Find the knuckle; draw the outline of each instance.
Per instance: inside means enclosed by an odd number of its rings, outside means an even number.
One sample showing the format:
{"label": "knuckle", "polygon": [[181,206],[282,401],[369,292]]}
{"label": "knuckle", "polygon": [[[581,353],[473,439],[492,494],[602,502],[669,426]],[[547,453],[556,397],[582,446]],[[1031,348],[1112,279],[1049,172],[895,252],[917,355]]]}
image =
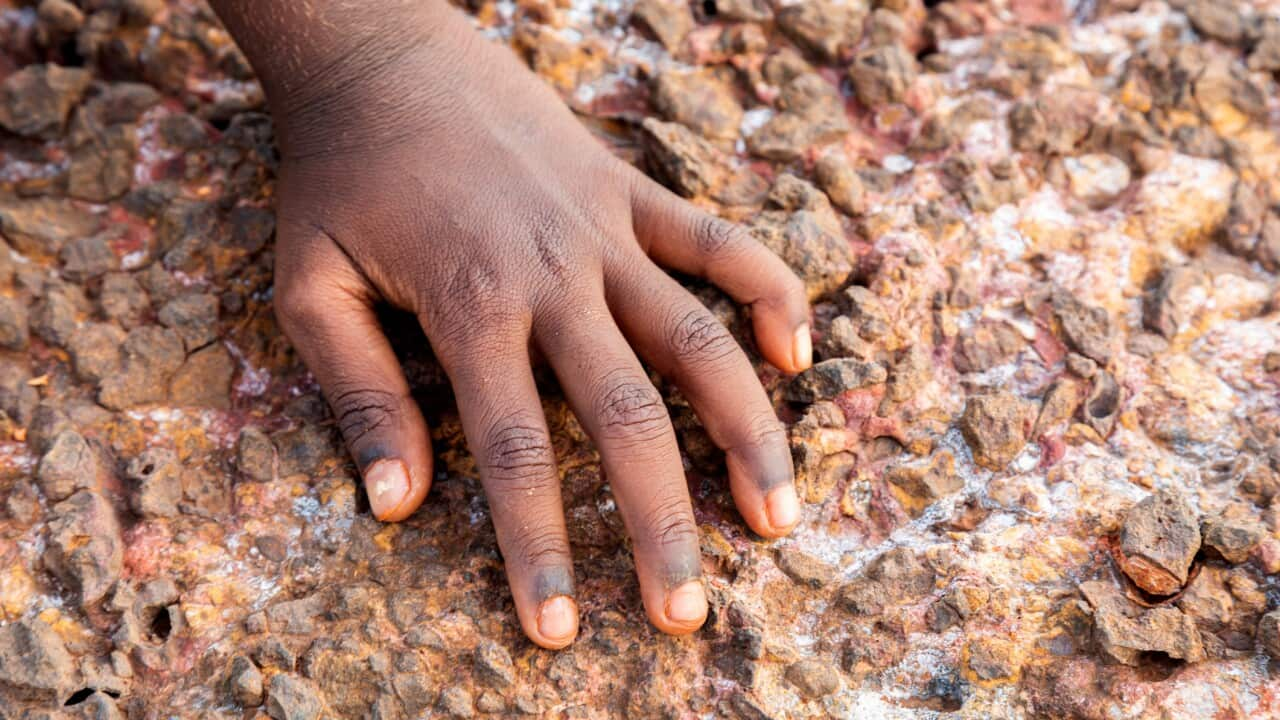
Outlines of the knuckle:
{"label": "knuckle", "polygon": [[688,312],[676,320],[670,334],[672,352],[678,357],[687,361],[707,365],[713,364],[728,357],[738,349],[737,343],[719,321],[708,312],[700,308]]}
{"label": "knuckle", "polygon": [[697,540],[698,531],[684,498],[674,494],[663,494],[646,510],[645,525],[648,529],[652,538],[659,547],[672,547],[686,545]]}
{"label": "knuckle", "polygon": [[547,567],[564,565],[570,556],[570,550],[566,537],[554,528],[533,524],[521,526],[513,531],[511,539],[512,550],[518,562],[530,567]]}
{"label": "knuckle", "polygon": [[278,321],[287,334],[304,330],[311,322],[315,312],[316,304],[313,294],[304,283],[277,281],[274,291],[273,307]]}
{"label": "knuckle", "polygon": [[761,413],[751,418],[746,424],[743,442],[744,448],[759,450],[774,447],[787,447],[787,434],[784,425],[779,421],[774,413],[770,411]]}
{"label": "knuckle", "polygon": [[546,432],[538,423],[519,417],[503,419],[489,430],[482,444],[483,466],[491,482],[499,492],[514,492],[531,491],[546,486],[546,480],[556,472],[555,459],[553,450]]}
{"label": "knuckle", "polygon": [[329,393],[329,401],[335,415],[338,426],[349,444],[357,444],[370,434],[393,425],[401,408],[402,398],[395,393],[361,386],[348,386],[340,384]]}
{"label": "knuckle", "polygon": [[540,210],[533,215],[529,222],[529,235],[539,266],[544,273],[557,280],[562,282],[571,276],[575,264],[571,261],[564,242],[569,232],[569,225],[562,212],[555,210]]}
{"label": "knuckle", "polygon": [[696,247],[699,253],[710,256],[722,256],[732,252],[741,247],[746,237],[746,231],[737,225],[709,215],[703,215],[697,222],[695,228],[695,237]]}
{"label": "knuckle", "polygon": [[666,409],[661,397],[652,384],[643,379],[618,378],[608,380],[604,391],[600,394],[596,409],[603,433],[610,438],[632,438],[639,442],[658,440],[665,432],[669,424]]}

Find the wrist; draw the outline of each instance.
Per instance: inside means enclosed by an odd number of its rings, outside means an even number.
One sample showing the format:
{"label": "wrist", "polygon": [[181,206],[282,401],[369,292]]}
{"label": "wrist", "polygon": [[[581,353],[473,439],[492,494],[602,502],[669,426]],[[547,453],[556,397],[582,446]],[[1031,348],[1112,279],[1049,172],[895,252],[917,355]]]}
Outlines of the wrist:
{"label": "wrist", "polygon": [[[212,5],[255,69],[276,125],[276,137],[286,157],[323,150],[318,145],[327,141],[325,129],[339,120],[348,126],[382,122],[378,119],[403,115],[423,93],[441,97],[450,79],[431,58],[445,58],[452,54],[446,48],[462,35],[473,32],[464,19],[443,0],[382,0],[376,3],[349,3],[342,0],[314,0],[310,3],[266,2],[259,0],[210,0]],[[433,74],[404,72],[405,67],[436,68]],[[407,76],[413,76],[415,88],[406,87]]]}

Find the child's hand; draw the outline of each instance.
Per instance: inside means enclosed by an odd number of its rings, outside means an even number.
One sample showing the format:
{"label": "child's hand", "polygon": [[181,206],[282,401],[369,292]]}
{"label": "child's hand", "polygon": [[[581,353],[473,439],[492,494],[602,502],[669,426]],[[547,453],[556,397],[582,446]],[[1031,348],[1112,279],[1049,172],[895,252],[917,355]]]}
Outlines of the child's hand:
{"label": "child's hand", "polygon": [[[679,386],[727,458],[733,496],[748,525],[766,537],[782,536],[800,519],[787,439],[748,360],[726,329],[661,267],[701,275],[752,308],[756,338],[766,360],[791,373],[811,364],[803,285],[780,260],[738,228],[699,212],[603,150],[557,98],[504,48],[485,41],[453,10],[435,2],[391,2],[387,13],[337,1],[261,5],[228,0],[215,3],[261,73],[275,114],[282,144],[275,302],[281,323],[322,386],[362,472],[374,513],[383,520],[403,520],[423,502],[432,475],[428,431],[371,306],[381,300],[416,313],[455,390],[466,436],[480,468],[521,623],[529,637],[546,648],[567,646],[578,631],[571,554],[562,513],[556,462],[530,367],[530,345],[547,357],[577,415],[596,443],[632,540],[645,608],[655,626],[679,634],[699,628],[708,610],[700,576],[698,536],[669,414],[636,355]],[[273,36],[271,22],[297,33]]]}

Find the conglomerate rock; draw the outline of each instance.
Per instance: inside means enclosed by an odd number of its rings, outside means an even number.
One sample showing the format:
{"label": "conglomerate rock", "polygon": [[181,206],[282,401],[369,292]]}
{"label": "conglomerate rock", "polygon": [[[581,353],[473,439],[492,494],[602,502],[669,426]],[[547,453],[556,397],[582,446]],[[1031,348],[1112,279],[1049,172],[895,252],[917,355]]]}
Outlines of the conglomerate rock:
{"label": "conglomerate rock", "polygon": [[[560,471],[582,616],[578,642],[560,653],[537,649],[520,633],[483,492],[446,381],[411,318],[383,318],[430,426],[437,471],[424,508],[395,526],[375,522],[323,398],[272,317],[277,150],[262,93],[245,58],[199,0],[0,0],[0,594],[0,718],[693,718],[1093,718],[1154,720],[1280,717],[1280,593],[1280,113],[1280,7],[1270,0],[954,0],[648,0],[605,3],[472,0],[463,4],[489,41],[510,44],[611,149],[687,200],[742,225],[801,276],[811,301],[815,367],[791,378],[757,360],[757,372],[787,427],[805,517],[791,538],[770,543],[748,532],[733,507],[723,456],[678,391],[664,381],[695,505],[711,609],[706,628],[682,639],[659,635],[644,618],[625,529],[596,452],[551,381],[541,384]],[[702,283],[687,284],[754,357],[749,313]]]}

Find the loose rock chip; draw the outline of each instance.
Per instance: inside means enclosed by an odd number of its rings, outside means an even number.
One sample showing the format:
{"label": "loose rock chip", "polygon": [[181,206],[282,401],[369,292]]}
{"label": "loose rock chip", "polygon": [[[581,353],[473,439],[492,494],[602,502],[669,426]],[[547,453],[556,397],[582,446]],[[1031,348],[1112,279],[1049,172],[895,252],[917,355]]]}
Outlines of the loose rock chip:
{"label": "loose rock chip", "polygon": [[1187,580],[1188,572],[1201,544],[1200,524],[1197,515],[1179,492],[1163,487],[1129,509],[1120,534],[1119,557],[1122,570],[1143,590],[1156,595],[1170,595],[1177,592]]}

